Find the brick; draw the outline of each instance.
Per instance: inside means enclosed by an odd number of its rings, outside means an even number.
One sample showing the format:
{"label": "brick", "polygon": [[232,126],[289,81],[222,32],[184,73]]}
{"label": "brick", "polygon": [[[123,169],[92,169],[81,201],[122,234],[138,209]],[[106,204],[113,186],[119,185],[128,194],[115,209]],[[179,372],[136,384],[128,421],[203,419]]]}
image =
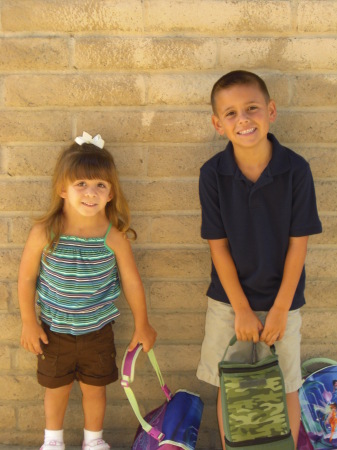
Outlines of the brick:
{"label": "brick", "polygon": [[95,111],[79,113],[77,123],[77,130],[87,130],[91,135],[95,130],[99,129],[101,134],[107,142],[123,142],[125,143],[134,142],[138,143],[143,142],[181,142],[179,143],[189,142],[194,143],[211,141],[214,135],[214,130],[210,122],[208,113],[203,111],[157,111],[145,110],[141,112],[136,110],[128,110],[127,112],[123,111],[115,112],[95,112]]}
{"label": "brick", "polygon": [[42,31],[55,32],[60,31],[64,32],[97,31],[130,32],[137,32],[142,31],[142,6],[140,0],[130,0],[127,4],[120,0],[96,0],[94,3],[87,0],[83,1],[77,0],[60,0],[56,2],[46,2],[42,0],[17,0],[5,3],[2,9],[2,25],[4,31]]}
{"label": "brick", "polygon": [[8,165],[7,172],[10,176],[51,176],[55,166],[57,158],[62,148],[61,146],[54,146],[51,144],[42,146],[7,146],[6,148]]}
{"label": "brick", "polygon": [[[39,430],[43,430],[45,425],[45,421],[44,416],[42,413],[43,407],[43,403],[37,405],[31,405],[27,406],[23,405],[19,408],[18,413],[18,429],[24,431]],[[37,381],[34,382],[38,385]]]}
{"label": "brick", "polygon": [[35,38],[28,37],[22,38],[6,38],[0,39],[0,71],[32,70],[58,70],[67,69],[69,64],[69,56],[68,43],[66,39],[54,37],[44,38],[35,37]]}
{"label": "brick", "polygon": [[[0,377],[1,385],[6,387],[2,394],[2,399],[6,401],[12,400],[15,401],[20,401],[25,398],[25,401],[42,400],[44,391],[42,387],[38,384],[36,380],[36,376],[14,375],[2,375]],[[42,404],[41,403],[40,410],[41,411]]]}
{"label": "brick", "polygon": [[321,213],[320,218],[322,223],[323,229],[323,233],[316,235],[310,236],[310,244],[314,245],[319,244],[333,245],[337,244],[337,216],[333,215],[322,215]]}
{"label": "brick", "polygon": [[88,74],[54,75],[13,75],[5,78],[4,86],[5,92],[5,106],[22,106],[26,107],[45,106],[88,106],[143,105],[145,100],[145,85],[143,75],[131,74],[87,75]]}
{"label": "brick", "polygon": [[0,310],[4,310],[4,311],[8,309],[8,304],[10,289],[7,283],[0,282]]}
{"label": "brick", "polygon": [[92,38],[86,37],[80,38],[76,38],[75,49],[75,66],[79,69],[84,70],[91,69],[98,69],[102,72],[106,70],[127,70],[131,69],[146,70],[151,69],[162,70],[166,69],[171,70],[175,69],[194,70],[209,69],[214,68],[216,61],[216,44],[214,40],[201,38],[176,38],[176,39],[161,37],[139,37],[135,38],[119,37],[98,37]]}
{"label": "brick", "polygon": [[220,150],[209,143],[208,144],[192,145],[160,145],[150,146],[148,151],[147,174],[151,177],[178,177],[195,176],[199,177],[200,167],[212,156]]}
{"label": "brick", "polygon": [[317,357],[326,357],[337,360],[337,352],[335,346],[335,342],[333,341],[328,342],[324,341],[320,341],[316,336],[312,336],[312,339],[309,341],[304,341],[301,346],[301,356],[302,362],[310,358]]}
{"label": "brick", "polygon": [[[17,279],[17,274],[20,260],[22,252],[22,250],[18,249],[13,249],[10,248],[6,249],[0,249],[0,277],[2,280],[11,281]],[[1,328],[0,330],[0,336],[1,334]]]}
{"label": "brick", "polygon": [[[42,211],[46,210],[49,204],[50,182],[41,180],[37,181],[12,181],[6,182],[0,182],[0,189],[5,199],[0,206],[0,209],[4,211],[13,211],[17,210],[22,211]],[[21,194],[18,196],[18,191]]]}
{"label": "brick", "polygon": [[330,148],[315,146],[314,147],[308,146],[302,147],[300,143],[299,146],[293,149],[300,154],[309,162],[314,178],[333,178],[337,177],[337,148]]}
{"label": "brick", "polygon": [[[9,346],[0,345],[0,371],[5,372],[3,371],[8,371],[11,367],[11,350]],[[1,416],[1,407],[0,409],[0,418]]]}
{"label": "brick", "polygon": [[155,243],[166,244],[199,244],[203,242],[200,236],[200,226],[201,222],[200,213],[196,216],[182,216],[178,215],[172,216],[161,215],[160,217],[154,217],[151,222],[151,242]]}
{"label": "brick", "polygon": [[305,299],[306,297],[306,308],[328,308],[332,309],[336,307],[336,299],[335,292],[337,292],[337,279],[312,279],[308,278],[306,282]]}
{"label": "brick", "polygon": [[305,38],[268,38],[264,37],[260,38],[254,38],[238,37],[234,38],[222,39],[219,44],[220,48],[220,55],[219,64],[227,70],[233,70],[239,67],[244,67],[248,70],[257,69],[260,67],[267,67],[271,70],[291,71],[300,70],[334,70],[335,66],[335,57],[337,49],[337,39],[328,37],[326,38],[319,37],[315,39]]}
{"label": "brick", "polygon": [[208,251],[202,250],[192,250],[188,249],[176,250],[154,250],[138,250],[135,252],[138,266],[141,276],[153,279],[154,278],[174,278],[187,280],[191,279],[196,279],[200,277],[204,277],[209,274],[209,255]]}
{"label": "brick", "polygon": [[7,218],[0,218],[0,244],[4,244],[9,242],[9,223]]}
{"label": "brick", "polygon": [[331,32],[335,33],[337,26],[337,20],[336,5],[334,1],[328,0],[311,1],[301,0],[298,5],[298,28],[299,32],[317,32],[321,35],[325,32]]}
{"label": "brick", "polygon": [[315,185],[318,207],[319,211],[336,211],[336,204],[334,200],[337,194],[337,181],[316,181]]}
{"label": "brick", "polygon": [[305,142],[326,144],[327,143],[335,143],[337,138],[337,118],[335,112],[323,111],[318,112],[306,111],[279,111],[278,117],[276,122],[271,128],[281,142],[285,145],[287,142],[304,144]]}
{"label": "brick", "polygon": [[199,311],[206,312],[207,304],[206,293],[209,283],[208,281],[196,281],[192,282],[184,281],[155,281],[150,284],[150,303],[152,308],[156,310],[173,311],[182,311],[186,310],[191,311]]}
{"label": "brick", "polygon": [[16,374],[35,375],[37,367],[37,360],[36,356],[32,353],[20,347],[13,351],[13,366]]}
{"label": "brick", "polygon": [[317,247],[313,248],[309,247],[306,260],[306,270],[308,278],[322,279],[335,278],[337,271],[337,250],[334,248]]}
{"label": "brick", "polygon": [[14,429],[16,425],[16,419],[15,410],[13,406],[7,405],[6,406],[2,405],[0,407],[0,419],[1,427],[4,429]]}
{"label": "brick", "polygon": [[35,141],[39,142],[44,141],[50,142],[63,141],[71,139],[71,118],[70,113],[54,111],[53,112],[45,111],[0,111],[0,139],[3,141]]}
{"label": "brick", "polygon": [[[106,142],[105,147],[110,151],[113,156],[117,169],[120,176],[125,176],[142,177],[146,172],[147,146],[143,145],[136,144],[132,145],[124,145],[120,144],[116,145],[108,142]],[[104,139],[106,135],[102,135]]]}
{"label": "brick", "polygon": [[229,34],[233,32],[242,32],[242,30],[255,32],[281,32],[291,29],[291,2],[287,1],[268,1],[260,0],[252,2],[248,1],[236,2],[238,1],[226,1],[226,3],[215,1],[207,1],[199,2],[197,9],[193,0],[185,0],[177,2],[172,0],[149,0],[147,4],[145,19],[145,27],[146,31],[155,32],[193,32],[198,33]]}
{"label": "brick", "polygon": [[199,209],[198,189],[196,181],[160,181],[139,182],[127,181],[123,182],[123,189],[132,211],[138,211],[191,210]]}
{"label": "brick", "polygon": [[33,217],[13,217],[11,221],[12,223],[12,230],[11,241],[15,244],[25,244],[26,241],[30,230],[34,222],[32,218]]}
{"label": "brick", "polygon": [[305,76],[305,75],[295,77],[292,81],[292,104],[296,106],[313,106],[311,107],[322,106],[327,107],[329,106],[337,106],[337,100],[335,95],[337,84],[337,75],[326,73],[323,75],[318,74]]}
{"label": "brick", "polygon": [[135,230],[137,234],[137,238],[136,241],[131,241],[131,244],[137,246],[138,244],[142,244],[150,242],[150,239],[149,234],[151,218],[146,216],[137,215],[133,214],[131,217],[131,227]]}
{"label": "brick", "polygon": [[[303,314],[303,323],[301,331],[303,339],[312,339],[318,336],[320,340],[327,340],[333,336],[335,332],[336,327],[337,311],[330,311],[306,310]],[[324,324],[324,326],[321,325]]]}

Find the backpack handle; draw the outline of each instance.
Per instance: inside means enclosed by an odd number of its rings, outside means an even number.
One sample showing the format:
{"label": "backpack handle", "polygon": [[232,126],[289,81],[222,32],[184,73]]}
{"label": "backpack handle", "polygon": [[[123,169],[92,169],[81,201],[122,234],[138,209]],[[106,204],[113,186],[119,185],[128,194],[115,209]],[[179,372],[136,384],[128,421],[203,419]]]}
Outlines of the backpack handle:
{"label": "backpack handle", "polygon": [[[121,384],[124,390],[132,408],[143,429],[150,435],[160,442],[164,438],[164,434],[159,430],[153,427],[147,422],[144,419],[139,409],[138,403],[130,385],[134,381],[135,369],[135,364],[138,356],[142,349],[142,345],[139,344],[131,351],[126,350],[122,363],[121,374],[122,375]],[[164,382],[161,372],[152,348],[147,354],[150,361],[157,375],[161,387],[168,401],[172,400],[172,395],[168,387]]]}
{"label": "backpack handle", "polygon": [[329,358],[319,357],[314,357],[316,358],[311,358],[303,362],[301,367],[302,373],[302,377],[305,378],[313,373],[313,370],[309,370],[310,367],[315,365],[319,365],[324,367],[323,368],[330,366],[337,366],[337,361],[334,360]]}
{"label": "backpack handle", "polygon": [[[229,347],[233,346],[237,341],[237,337],[235,334],[231,339],[227,347],[223,356],[222,361],[226,359],[225,358],[229,349]],[[276,353],[275,347],[274,345],[270,346],[269,347],[271,352],[274,357]],[[256,345],[254,342],[254,346]]]}

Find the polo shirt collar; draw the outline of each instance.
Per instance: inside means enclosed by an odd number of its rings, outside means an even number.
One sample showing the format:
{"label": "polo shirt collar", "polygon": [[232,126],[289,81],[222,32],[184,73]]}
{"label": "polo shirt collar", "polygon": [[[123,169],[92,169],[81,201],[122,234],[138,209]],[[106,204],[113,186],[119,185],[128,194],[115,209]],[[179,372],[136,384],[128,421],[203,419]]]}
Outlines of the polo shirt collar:
{"label": "polo shirt collar", "polygon": [[[271,177],[284,173],[290,169],[290,163],[288,155],[284,148],[278,141],[272,133],[268,133],[268,138],[272,143],[272,157],[267,167],[267,174]],[[222,175],[235,176],[235,178],[241,178],[242,174],[235,161],[233,152],[234,152],[232,143],[229,142],[226,147],[222,154],[221,158],[219,162],[218,172]]]}

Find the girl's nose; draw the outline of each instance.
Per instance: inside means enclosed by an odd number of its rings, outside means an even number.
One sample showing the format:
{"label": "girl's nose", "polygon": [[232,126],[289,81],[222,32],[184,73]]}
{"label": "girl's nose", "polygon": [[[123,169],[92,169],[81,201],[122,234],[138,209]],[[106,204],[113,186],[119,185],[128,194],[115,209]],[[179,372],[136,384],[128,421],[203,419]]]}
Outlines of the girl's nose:
{"label": "girl's nose", "polygon": [[96,188],[94,187],[89,186],[86,190],[86,191],[85,195],[90,196],[96,196]]}

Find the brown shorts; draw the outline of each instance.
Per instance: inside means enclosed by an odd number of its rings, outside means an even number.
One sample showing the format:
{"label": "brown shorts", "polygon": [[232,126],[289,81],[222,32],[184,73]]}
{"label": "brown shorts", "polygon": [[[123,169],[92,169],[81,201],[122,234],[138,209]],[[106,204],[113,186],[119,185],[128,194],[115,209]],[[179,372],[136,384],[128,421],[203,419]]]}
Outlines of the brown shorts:
{"label": "brown shorts", "polygon": [[47,345],[42,343],[43,354],[38,356],[38,363],[37,376],[39,384],[45,387],[52,388],[57,388],[71,384],[75,379],[89,385],[100,386],[104,386],[117,380],[118,378],[118,371],[115,360],[116,354],[114,342],[114,336],[111,323],[107,324],[102,329],[87,334],[76,336],[68,334],[54,332],[44,323],[42,323],[43,328],[47,335],[49,343]]}

